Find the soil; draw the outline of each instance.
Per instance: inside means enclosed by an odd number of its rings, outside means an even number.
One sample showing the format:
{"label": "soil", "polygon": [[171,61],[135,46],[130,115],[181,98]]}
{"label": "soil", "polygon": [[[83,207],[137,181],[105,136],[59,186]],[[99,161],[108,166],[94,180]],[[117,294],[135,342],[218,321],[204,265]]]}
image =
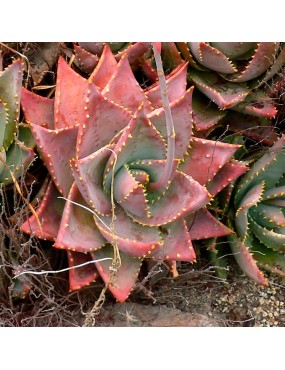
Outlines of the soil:
{"label": "soil", "polygon": [[161,264],[157,269],[158,273],[150,278],[146,284],[138,284],[135,290],[126,303],[104,303],[95,322],[96,326],[186,326],[237,327],[285,327],[285,285],[283,280],[268,275],[269,285],[265,287],[260,286],[245,276],[241,274],[237,266],[231,266],[227,284],[215,276],[211,268],[207,268],[199,270],[190,269],[188,263],[178,268],[179,276],[175,278],[165,276],[166,272]]}

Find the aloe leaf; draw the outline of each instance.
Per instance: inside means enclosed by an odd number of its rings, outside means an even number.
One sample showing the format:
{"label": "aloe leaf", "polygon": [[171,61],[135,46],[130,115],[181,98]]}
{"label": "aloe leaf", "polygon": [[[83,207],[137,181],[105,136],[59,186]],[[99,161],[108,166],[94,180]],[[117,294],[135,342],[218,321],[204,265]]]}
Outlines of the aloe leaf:
{"label": "aloe leaf", "polygon": [[[134,257],[142,257],[148,254],[152,250],[159,247],[161,242],[159,232],[156,227],[147,227],[133,221],[119,205],[116,205],[116,217],[114,221],[111,216],[101,216],[100,219],[95,217],[95,221],[97,226],[104,237],[109,243],[116,243],[119,249],[125,253],[127,253]],[[112,222],[114,222],[114,229],[112,229]]]}
{"label": "aloe leaf", "polygon": [[266,246],[278,252],[285,252],[285,235],[280,233],[269,230],[261,226],[250,217],[249,216],[250,226],[252,231],[259,240]]}
{"label": "aloe leaf", "polygon": [[144,109],[141,107],[123,132],[114,148],[114,150],[109,159],[105,171],[104,185],[108,192],[110,190],[112,173],[114,161],[117,155],[117,162],[114,170],[115,174],[124,164],[132,162],[136,160],[151,159],[165,159],[166,153],[166,146],[162,137],[149,120],[145,114]]}
{"label": "aloe leaf", "polygon": [[250,170],[244,175],[235,196],[235,203],[237,207],[241,200],[244,196],[247,191],[255,185],[264,182],[264,189],[267,190],[273,188],[276,184],[285,171],[285,153],[284,149],[285,141],[285,135],[282,135],[276,142],[272,147],[268,149],[266,153],[258,160],[254,163]]}
{"label": "aloe leaf", "polygon": [[270,119],[255,116],[247,114],[243,114],[238,112],[230,112],[222,119],[221,123],[224,127],[228,127],[228,129],[256,141],[262,142],[265,145],[271,146],[278,139],[275,128]]}
{"label": "aloe leaf", "polygon": [[116,175],[115,179],[114,190],[114,198],[129,215],[136,217],[147,217],[148,213],[148,208],[146,196],[146,192],[145,185],[140,184],[131,173],[126,166],[125,166],[120,169]]}
{"label": "aloe leaf", "polygon": [[232,108],[234,110],[246,114],[248,114],[259,117],[274,118],[277,113],[277,110],[274,105],[271,99],[262,91],[255,91],[248,95],[245,100]]}
{"label": "aloe leaf", "polygon": [[252,254],[247,246],[241,242],[239,238],[233,234],[228,236],[229,241],[231,249],[237,262],[241,269],[247,276],[251,278],[258,283],[262,285],[268,285],[267,279],[265,278],[263,274],[258,267],[255,260],[252,255]]}
{"label": "aloe leaf", "polygon": [[26,121],[31,123],[37,125],[50,129],[54,129],[54,115],[53,108],[54,100],[37,95],[22,87],[21,104]]}
{"label": "aloe leaf", "polygon": [[238,72],[231,75],[224,75],[223,77],[231,81],[236,82],[245,82],[253,79],[259,76],[269,68],[273,62],[278,49],[279,43],[273,42],[262,42],[258,44],[256,49],[249,63]]}
{"label": "aloe leaf", "polygon": [[190,66],[197,70],[203,71],[207,71],[207,69],[197,63],[193,57],[191,53],[187,42],[177,42],[175,43],[177,47],[184,59],[188,62]]}
{"label": "aloe leaf", "polygon": [[280,276],[285,277],[285,255],[272,250],[272,249],[268,248],[257,241],[254,241],[253,246],[254,250],[253,251],[253,255],[258,264],[259,265],[264,269],[272,273],[276,274]]}
{"label": "aloe leaf", "polygon": [[98,63],[99,59],[98,56],[91,53],[87,51],[81,47],[75,44],[74,47],[74,51],[77,59],[79,63],[81,69],[88,74],[92,72]]}
{"label": "aloe leaf", "polygon": [[[185,94],[186,90],[187,63],[183,62],[170,73],[166,76],[167,94],[169,102],[175,101]],[[154,109],[161,108],[163,104],[162,105],[162,101],[160,89],[159,82],[156,82],[148,88],[143,91]]]}
{"label": "aloe leaf", "polygon": [[5,121],[0,122],[0,150],[2,145],[6,151],[14,140],[14,135],[16,132],[16,126],[19,118],[21,89],[22,85],[23,68],[22,64],[20,60],[16,60],[5,69],[4,71],[0,72],[0,107],[2,112],[1,115],[2,117],[5,109],[6,114]]}
{"label": "aloe leaf", "polygon": [[192,240],[197,240],[213,238],[224,236],[233,233],[233,231],[227,227],[222,223],[215,217],[204,207],[200,209],[196,212],[186,217],[189,232]]}
{"label": "aloe leaf", "polygon": [[17,178],[18,177],[23,175],[32,162],[35,156],[33,149],[28,147],[21,143],[17,141],[12,144],[7,151],[5,160],[7,167],[3,165],[2,172],[1,169],[2,161],[0,164],[0,183],[7,184],[12,183],[13,181],[12,175]]}
{"label": "aloe leaf", "polygon": [[248,168],[244,163],[232,160],[231,162],[225,164],[220,170],[207,185],[207,189],[213,197],[216,195],[223,189],[228,185],[234,181],[240,176],[244,174],[248,169]]}
{"label": "aloe leaf", "polygon": [[89,206],[99,214],[110,215],[112,207],[110,197],[106,193],[103,188],[104,171],[109,158],[114,147],[115,146],[105,146],[94,153],[86,157],[79,160],[72,159],[71,164],[72,173],[81,194]]}
{"label": "aloe leaf", "polygon": [[147,218],[139,218],[133,217],[136,221],[149,226],[160,226],[174,221],[185,216],[191,212],[194,212],[208,203],[211,199],[210,195],[206,189],[191,177],[181,172],[177,171],[168,188],[158,201],[150,202],[148,204],[148,208],[149,214]]}
{"label": "aloe leaf", "polygon": [[[192,127],[193,123],[191,115],[189,113],[192,109],[192,97],[193,87],[189,88],[184,95],[183,95],[177,100],[170,103],[171,114],[173,119],[175,134],[175,158],[182,158],[185,154],[188,148],[192,133]],[[148,117],[157,130],[159,131],[165,140],[167,140],[167,134],[165,114],[165,111],[162,107],[161,109],[157,109],[150,113]]]}
{"label": "aloe leaf", "polygon": [[36,209],[36,213],[41,226],[39,226],[37,221],[34,215],[33,215],[26,221],[21,225],[21,230],[28,234],[32,234],[42,239],[47,240],[55,241],[58,233],[59,227],[61,220],[65,202],[57,198],[61,195],[52,181],[49,184],[44,197],[41,202],[40,206]]}
{"label": "aloe leaf", "polygon": [[132,68],[132,69],[136,71],[140,65],[140,62],[143,56],[146,52],[150,50],[151,46],[151,42],[136,42],[128,46],[123,50],[118,52],[115,57],[117,61],[118,59],[119,61],[122,56],[122,55],[126,55]]}
{"label": "aloe leaf", "polygon": [[243,84],[237,84],[223,80],[219,75],[212,72],[200,72],[191,70],[188,74],[191,79],[196,87],[211,100],[216,104],[222,109],[229,109],[233,107],[244,100],[249,93],[249,89]]}
{"label": "aloe leaf", "polygon": [[86,119],[86,113],[84,108],[86,105],[86,99],[88,99],[89,89],[89,82],[74,71],[65,61],[62,56],[60,57],[58,63],[56,88],[54,102],[54,125],[56,129],[69,128],[79,124],[83,124]]}
{"label": "aloe leaf", "polygon": [[[69,283],[70,291],[77,290],[93,282],[97,279],[99,275],[97,271],[94,263],[84,266],[75,268],[69,270]],[[89,254],[80,253],[72,251],[67,251],[68,263],[69,267],[74,267],[87,262],[92,261],[92,256],[88,253]]]}
{"label": "aloe leaf", "polygon": [[54,247],[62,249],[66,249],[78,252],[86,253],[100,248],[106,244],[106,240],[104,239],[96,226],[92,213],[79,206],[81,205],[88,208],[88,206],[84,200],[77,187],[76,183],[73,184],[70,190],[68,198],[72,202],[66,201],[57,237],[55,242]]}
{"label": "aloe leaf", "polygon": [[[190,144],[191,146],[187,156],[186,155],[184,162],[180,163],[179,169],[186,174],[191,176],[202,185],[206,185],[210,181],[213,179],[213,178],[222,167],[231,157],[236,151],[240,145],[224,143],[219,141],[214,141],[193,137]],[[203,171],[200,170],[203,168]]]}
{"label": "aloe leaf", "polygon": [[118,69],[114,73],[105,87],[102,92],[103,95],[113,102],[122,106],[129,110],[131,113],[135,113],[141,104],[144,103],[145,108],[149,113],[152,109],[150,103],[147,98],[142,89],[136,80],[128,61],[126,55],[123,55],[118,64]]}
{"label": "aloe leaf", "polygon": [[94,85],[90,85],[90,90],[88,108],[87,112],[89,117],[84,123],[79,125],[78,139],[76,147],[76,152],[79,159],[87,156],[106,145],[112,140],[114,136],[128,125],[132,117],[130,113],[123,108],[116,105],[104,97]]}
{"label": "aloe leaf", "polygon": [[264,192],[263,196],[263,200],[265,201],[271,199],[280,198],[284,199],[285,195],[285,185],[281,186],[275,187]]}
{"label": "aloe leaf", "polygon": [[269,228],[277,228],[281,226],[285,226],[285,217],[283,213],[280,208],[273,205],[272,205],[260,203],[258,205],[250,210],[251,217],[261,226]]}
{"label": "aloe leaf", "polygon": [[232,60],[237,59],[249,51],[253,49],[256,45],[256,43],[252,42],[213,42],[209,43],[215,48],[220,51]]}
{"label": "aloe leaf", "polygon": [[274,76],[282,67],[285,63],[285,47],[283,46],[282,45],[282,49],[278,56],[271,66],[267,71],[264,77],[263,75],[261,81],[258,78],[257,80],[252,87],[253,88],[259,88],[265,83],[269,80],[274,77]]}
{"label": "aloe leaf", "polygon": [[235,224],[237,231],[238,234],[242,241],[243,242],[244,242],[247,236],[248,226],[249,221],[248,220],[248,210],[253,206],[257,204],[261,199],[264,187],[264,183],[262,182],[254,186],[247,192],[238,206],[235,217]]}
{"label": "aloe leaf", "polygon": [[185,261],[194,262],[196,261],[196,256],[187,227],[186,223],[184,219],[180,219],[175,221],[168,225],[161,226],[159,229],[161,233],[163,246],[159,250],[155,249],[153,253],[150,254],[150,257],[155,260]]}
{"label": "aloe leaf", "polygon": [[219,72],[229,74],[236,72],[235,65],[220,51],[216,49],[207,43],[203,42],[189,42],[188,44],[192,53],[198,62],[207,68]]}
{"label": "aloe leaf", "polygon": [[[215,125],[226,115],[226,111],[222,111],[215,105],[210,101],[196,89],[195,90],[193,96],[193,102],[192,100],[193,108],[193,121],[196,131],[202,131],[207,130]],[[204,108],[207,107],[207,109]]]}
{"label": "aloe leaf", "polygon": [[40,153],[57,187],[62,194],[67,197],[71,186],[74,181],[70,167],[70,160],[75,157],[75,149],[78,131],[78,127],[68,127],[57,130],[50,130],[37,125],[31,124],[31,128]]}
{"label": "aloe leaf", "polygon": [[118,69],[118,65],[116,60],[108,44],[105,44],[102,54],[98,63],[96,67],[92,73],[89,79],[91,81],[98,87],[100,91],[103,90],[112,76],[117,70]]}
{"label": "aloe leaf", "polygon": [[[137,278],[142,262],[142,260],[138,258],[134,258],[122,252],[120,253],[121,265],[117,272],[113,283],[108,286],[109,289],[116,299],[120,302],[124,302],[128,297],[133,289],[136,282]],[[110,273],[111,261],[107,259],[106,261],[96,262],[96,267],[104,282],[108,283],[110,279]],[[92,252],[92,256],[94,260],[108,257],[113,258],[113,248],[108,245],[98,251]]]}
{"label": "aloe leaf", "polygon": [[164,69],[166,70],[170,69],[171,70],[175,69],[179,64],[183,63],[183,59],[182,59],[180,54],[176,47],[174,42],[162,42],[162,45],[161,54],[164,64]]}

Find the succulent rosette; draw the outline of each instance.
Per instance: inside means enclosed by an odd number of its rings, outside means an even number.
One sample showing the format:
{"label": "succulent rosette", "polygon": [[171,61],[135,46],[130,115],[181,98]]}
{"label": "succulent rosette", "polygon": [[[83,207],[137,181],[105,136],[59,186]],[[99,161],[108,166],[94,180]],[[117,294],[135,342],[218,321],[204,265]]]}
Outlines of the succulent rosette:
{"label": "succulent rosette", "polygon": [[[116,275],[115,283],[109,284],[109,289],[118,301],[124,301],[133,289],[143,259],[195,262],[196,256],[191,240],[196,240],[230,234],[232,230],[221,224],[205,207],[218,192],[247,170],[246,165],[231,158],[239,146],[192,137],[192,99],[193,87],[186,88],[187,63],[183,62],[166,77],[167,90],[175,131],[175,156],[170,162],[167,153],[168,140],[166,126],[165,110],[161,100],[160,87],[158,82],[143,90],[134,77],[126,54],[117,62],[107,43],[98,63],[88,79],[81,77],[61,57],[58,62],[56,89],[54,99],[43,98],[23,89],[22,105],[26,120],[30,125],[40,154],[52,178],[45,196],[36,212],[41,226],[33,215],[21,226],[24,231],[54,242],[55,247],[67,250],[70,267],[94,260],[94,264],[70,270],[70,289],[77,289],[89,284],[99,276],[107,283],[110,277],[110,260],[98,261],[105,257],[114,257],[112,244],[116,243],[120,253],[121,265]],[[169,177],[163,179],[165,168],[170,165]]]}
{"label": "succulent rosette", "polygon": [[284,277],[285,273],[285,177],[285,135],[282,135],[260,158],[253,163],[249,171],[239,179],[238,185],[234,193],[234,203],[230,210],[236,231],[236,235],[229,236],[230,244],[240,266],[244,272],[256,281],[263,284],[267,284],[267,280],[257,266]]}
{"label": "succulent rosette", "polygon": [[277,138],[273,128],[272,119],[276,116],[277,110],[273,101],[266,92],[264,84],[275,76],[285,62],[285,49],[283,43],[273,42],[195,42],[183,43],[179,42],[176,45],[184,59],[189,62],[189,77],[197,89],[193,97],[194,123],[196,130],[202,133],[210,131],[217,126],[229,127],[231,131],[240,132],[255,140],[261,140],[271,146]]}

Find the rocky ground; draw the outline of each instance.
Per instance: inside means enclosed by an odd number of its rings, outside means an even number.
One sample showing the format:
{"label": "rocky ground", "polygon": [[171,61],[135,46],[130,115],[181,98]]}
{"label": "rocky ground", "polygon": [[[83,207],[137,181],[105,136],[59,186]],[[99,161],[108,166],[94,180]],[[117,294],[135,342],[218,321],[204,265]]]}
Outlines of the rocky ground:
{"label": "rocky ground", "polygon": [[101,309],[100,313],[96,318],[96,326],[152,326],[157,327],[176,326],[247,327],[281,327],[285,326],[285,283],[275,277],[269,277],[269,285],[265,287],[260,287],[245,276],[235,267],[231,271],[227,285],[214,275],[211,269],[206,269],[199,271],[191,270],[187,267],[181,267],[179,277],[174,279],[159,273],[146,284],[139,285],[125,304],[105,302]]}

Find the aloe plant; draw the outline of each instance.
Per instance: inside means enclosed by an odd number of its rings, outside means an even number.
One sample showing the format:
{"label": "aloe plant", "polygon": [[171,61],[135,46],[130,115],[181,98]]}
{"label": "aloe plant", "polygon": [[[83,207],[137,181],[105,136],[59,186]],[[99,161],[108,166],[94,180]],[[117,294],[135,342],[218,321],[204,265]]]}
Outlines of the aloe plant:
{"label": "aloe plant", "polygon": [[34,152],[32,146],[32,137],[30,133],[30,129],[24,126],[19,124],[20,106],[23,70],[22,64],[20,60],[16,60],[3,71],[0,72],[0,185],[4,186],[10,183],[16,178],[23,174],[34,158]]}
{"label": "aloe plant", "polygon": [[246,136],[258,141],[262,140],[265,144],[272,145],[277,138],[271,121],[276,115],[277,111],[274,102],[265,91],[264,84],[272,78],[281,68],[285,61],[285,49],[283,43],[273,42],[193,42],[183,43],[179,42],[175,45],[189,64],[189,77],[198,90],[193,98],[194,121],[196,130],[202,134],[218,126],[227,127],[231,130],[241,132]]}
{"label": "aloe plant", "polygon": [[268,149],[258,160],[254,162],[250,169],[245,175],[241,177],[234,195],[234,207],[231,211],[234,218],[234,224],[236,231],[236,236],[229,236],[230,244],[239,264],[245,273],[250,276],[255,280],[263,284],[267,283],[262,273],[258,268],[258,265],[269,271],[285,276],[285,209],[285,139],[285,135],[282,135],[273,146]]}
{"label": "aloe plant", "polygon": [[143,259],[195,262],[196,255],[191,240],[196,240],[227,235],[233,232],[221,223],[207,210],[206,206],[218,192],[248,169],[244,164],[231,159],[239,145],[200,139],[192,136],[192,99],[193,87],[186,88],[187,63],[183,62],[166,77],[167,95],[175,129],[169,134],[166,123],[168,113],[164,106],[158,81],[145,90],[138,84],[131,69],[126,52],[117,62],[107,43],[98,63],[88,79],[81,77],[61,57],[58,62],[56,89],[54,98],[48,99],[22,89],[22,105],[26,120],[30,125],[40,154],[52,178],[46,194],[37,210],[37,219],[32,215],[22,226],[23,231],[54,242],[54,247],[66,249],[70,267],[95,259],[95,263],[69,271],[70,289],[78,289],[91,283],[100,276],[105,282],[109,281],[111,261],[97,261],[105,257],[113,258],[113,246],[117,245],[120,255],[121,265],[117,273],[115,283],[109,284],[109,289],[118,301],[124,301],[133,290]]}

